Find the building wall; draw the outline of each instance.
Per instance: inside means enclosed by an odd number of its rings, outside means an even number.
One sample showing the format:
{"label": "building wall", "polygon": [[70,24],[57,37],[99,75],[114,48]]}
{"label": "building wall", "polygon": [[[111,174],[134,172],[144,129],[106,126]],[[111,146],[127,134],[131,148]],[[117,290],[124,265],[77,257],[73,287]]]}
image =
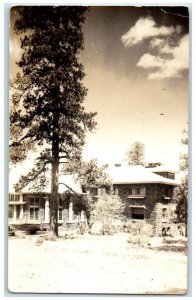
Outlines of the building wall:
{"label": "building wall", "polygon": [[[171,227],[173,216],[173,206],[172,202],[173,192],[174,187],[165,185],[157,184],[114,184],[113,189],[114,193],[118,192],[118,196],[122,199],[125,204],[125,209],[124,213],[127,218],[131,220],[131,213],[130,206],[146,206],[144,220],[138,220],[144,222],[152,225],[153,229],[153,233],[156,235],[162,235],[162,228],[166,228]],[[130,198],[130,188],[145,188],[145,195],[143,199]],[[167,220],[163,222],[162,217],[162,213],[163,215],[162,209],[167,209]],[[97,196],[97,192],[96,189],[92,189],[92,194]],[[165,194],[170,195],[164,199]],[[135,219],[132,221],[136,221]]]}
{"label": "building wall", "polygon": [[[171,227],[172,223],[173,215],[173,205],[171,202],[172,197],[174,188],[172,186],[153,184],[139,184],[135,185],[131,184],[116,184],[113,186],[114,194],[116,190],[120,198],[124,201],[125,205],[125,209],[124,213],[127,218],[131,219],[130,205],[135,206],[145,206],[145,217],[144,222],[151,224],[153,228],[153,233],[156,235],[162,235],[162,228],[167,228]],[[40,201],[39,214],[39,219],[32,222],[42,224],[45,220],[45,197],[50,195],[40,194],[23,194],[23,200],[27,203],[23,205],[23,223],[31,223],[32,221],[30,218],[30,196],[39,196]],[[62,216],[62,220],[61,224],[65,225],[72,222],[77,222],[77,216],[78,210],[76,209],[77,212],[74,217],[74,211],[73,213],[73,220],[70,220],[69,207],[70,202],[74,200],[74,196],[67,196],[62,198],[62,209],[63,207]],[[139,188],[145,188],[145,197],[141,199],[130,198],[130,188]],[[167,221],[163,223],[162,216],[162,209],[167,208]],[[169,189],[169,194],[171,198],[168,197],[164,199],[166,189]],[[97,189],[94,189],[90,192],[95,196],[97,196]],[[107,188],[105,192],[108,192]],[[74,204],[72,209],[74,210]],[[168,190],[167,193],[168,196]]]}
{"label": "building wall", "polygon": [[[22,205],[23,211],[23,218],[22,218],[20,223],[23,224],[47,224],[49,221],[49,215],[46,221],[45,216],[45,204],[46,198],[47,200],[50,195],[51,194],[30,193],[25,193],[27,194],[23,194],[23,202],[25,202],[26,203]],[[59,198],[62,198],[62,219],[63,220],[59,221],[59,224],[65,225],[68,223],[77,222],[80,218],[81,217],[76,215],[80,213],[78,211],[74,205],[74,201],[75,197],[74,196],[66,195],[68,196],[63,195],[63,196]],[[32,207],[30,204],[30,199],[33,198],[38,198],[39,200],[39,210],[38,219],[31,219],[30,216],[30,207]],[[73,211],[74,212],[70,213],[70,202],[72,202],[73,200],[73,204],[72,207]],[[18,220],[13,220],[12,224],[17,223]]]}
{"label": "building wall", "polygon": [[[165,194],[165,189],[170,189],[170,195],[174,194],[173,193],[173,187],[164,185],[152,184],[130,185],[114,185],[114,191],[117,187],[119,197],[123,200],[126,205],[125,214],[129,220],[130,216],[130,205],[137,206],[146,206],[145,213],[145,222],[151,224],[153,227],[153,231],[155,235],[160,235],[162,232],[162,227],[169,227],[172,222],[173,214],[173,204],[171,203],[171,199],[164,200],[163,198]],[[129,198],[130,195],[129,190],[131,187],[134,188],[139,188],[137,187],[145,188],[146,193],[144,199],[139,199]],[[167,209],[167,216],[168,214],[167,222],[162,223],[162,211],[163,207]]]}

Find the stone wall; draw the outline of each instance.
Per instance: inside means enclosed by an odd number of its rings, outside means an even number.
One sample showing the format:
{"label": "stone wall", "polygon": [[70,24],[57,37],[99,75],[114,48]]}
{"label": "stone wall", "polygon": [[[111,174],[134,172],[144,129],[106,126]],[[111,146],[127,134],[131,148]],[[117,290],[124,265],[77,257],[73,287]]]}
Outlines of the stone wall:
{"label": "stone wall", "polygon": [[[113,189],[117,188],[119,197],[123,200],[126,205],[125,214],[128,219],[131,218],[130,205],[142,206],[146,206],[145,213],[145,222],[151,224],[153,228],[153,233],[156,235],[162,235],[162,228],[167,228],[171,227],[173,215],[173,206],[170,199],[164,200],[163,198],[165,194],[165,189],[167,188],[171,189],[171,196],[173,193],[173,187],[169,186],[154,184],[128,185],[130,184],[116,184]],[[134,188],[140,187],[146,189],[146,196],[142,199],[129,198],[129,190],[131,187]],[[168,214],[167,222],[162,223],[162,209],[167,207],[167,216]]]}

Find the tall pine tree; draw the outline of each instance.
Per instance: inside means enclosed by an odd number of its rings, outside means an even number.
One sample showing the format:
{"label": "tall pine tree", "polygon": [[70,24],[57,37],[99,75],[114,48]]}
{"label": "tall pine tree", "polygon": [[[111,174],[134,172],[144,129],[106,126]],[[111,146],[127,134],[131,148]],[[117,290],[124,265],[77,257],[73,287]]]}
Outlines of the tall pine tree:
{"label": "tall pine tree", "polygon": [[94,119],[95,113],[86,113],[83,104],[87,91],[82,82],[85,74],[83,66],[79,61],[79,53],[83,48],[83,40],[82,25],[85,20],[86,7],[56,6],[25,6],[17,8],[18,14],[18,18],[15,23],[14,29],[17,34],[22,34],[21,42],[21,46],[23,53],[18,65],[21,69],[21,73],[17,75],[15,79],[12,83],[13,94],[11,99],[12,107],[10,111],[10,131],[11,151],[10,158],[16,162],[25,158],[26,154],[24,152],[41,145],[42,150],[37,160],[34,168],[30,171],[28,176],[22,178],[23,186],[31,181],[39,178],[44,185],[44,174],[48,169],[51,170],[50,226],[56,236],[58,236],[58,188],[59,166],[62,159],[66,162],[77,159],[80,160],[86,132],[92,130],[96,125]]}

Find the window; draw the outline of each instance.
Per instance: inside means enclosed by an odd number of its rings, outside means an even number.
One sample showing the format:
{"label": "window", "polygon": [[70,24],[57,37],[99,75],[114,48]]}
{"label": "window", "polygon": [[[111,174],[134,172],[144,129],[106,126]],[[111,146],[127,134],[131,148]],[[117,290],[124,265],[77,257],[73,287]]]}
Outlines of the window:
{"label": "window", "polygon": [[137,196],[141,195],[141,196],[146,194],[145,188],[143,187],[133,187],[129,188],[129,195],[139,195]]}
{"label": "window", "polygon": [[130,207],[131,215],[131,219],[142,220],[144,219],[145,213],[145,208],[143,207]]}
{"label": "window", "polygon": [[165,188],[165,195],[166,197],[170,197],[171,196],[171,192],[170,188]]}
{"label": "window", "polygon": [[12,202],[19,202],[20,200],[20,194],[10,194],[9,197],[9,201]]}
{"label": "window", "polygon": [[171,179],[175,179],[175,174],[170,172],[168,174],[168,178]]}
{"label": "window", "polygon": [[162,222],[167,222],[167,208],[162,208]]}
{"label": "window", "polygon": [[37,197],[32,197],[28,198],[30,199],[30,219],[33,220],[38,220],[39,218],[39,198]]}

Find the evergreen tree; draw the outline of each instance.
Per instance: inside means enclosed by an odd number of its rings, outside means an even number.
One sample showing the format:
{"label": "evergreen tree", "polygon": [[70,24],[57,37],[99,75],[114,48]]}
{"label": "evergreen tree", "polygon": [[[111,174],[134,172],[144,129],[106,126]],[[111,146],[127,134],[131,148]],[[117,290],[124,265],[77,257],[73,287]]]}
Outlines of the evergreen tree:
{"label": "evergreen tree", "polygon": [[21,42],[21,46],[23,53],[18,65],[21,69],[21,73],[17,75],[15,79],[12,83],[13,94],[11,99],[12,103],[12,108],[10,111],[10,134],[11,150],[10,158],[16,162],[20,161],[26,157],[28,150],[35,149],[39,146],[43,149],[36,161],[35,167],[31,170],[27,176],[23,176],[18,189],[27,184],[31,181],[40,178],[42,185],[45,183],[44,174],[48,169],[51,173],[50,223],[51,228],[58,237],[58,187],[59,167],[61,162],[67,163],[73,160],[80,160],[86,132],[93,130],[96,124],[94,120],[95,113],[86,113],[83,104],[87,91],[82,82],[84,75],[84,69],[79,60],[79,53],[83,48],[83,40],[82,25],[85,20],[86,7],[56,6],[24,6],[17,8],[18,14],[18,18],[15,23],[14,29],[17,34],[22,34]]}
{"label": "evergreen tree", "polygon": [[129,150],[128,149],[127,157],[127,161],[129,165],[144,165],[144,150],[145,148],[144,144],[138,141],[131,145],[131,146]]}

